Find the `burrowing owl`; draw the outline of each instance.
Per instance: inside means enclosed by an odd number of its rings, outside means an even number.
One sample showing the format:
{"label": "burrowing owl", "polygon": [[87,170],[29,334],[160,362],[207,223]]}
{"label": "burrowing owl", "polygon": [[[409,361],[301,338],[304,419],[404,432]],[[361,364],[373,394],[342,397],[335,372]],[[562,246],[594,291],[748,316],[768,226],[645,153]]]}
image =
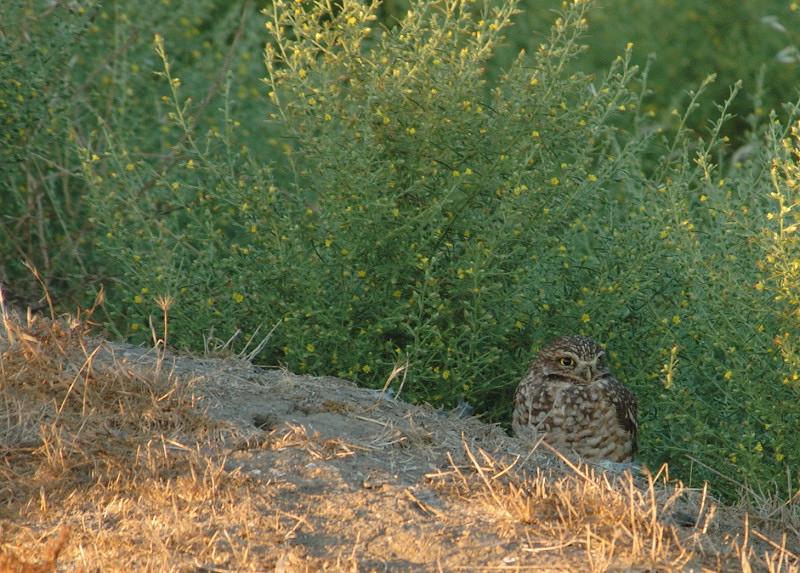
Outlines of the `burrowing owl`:
{"label": "burrowing owl", "polygon": [[612,375],[607,364],[605,351],[598,343],[587,337],[574,335],[559,338],[541,350],[529,367],[525,376],[519,384],[515,395],[512,425],[515,436],[532,441],[540,438],[562,452],[574,452],[585,458],[596,458],[619,462],[630,461],[638,448],[637,404],[634,395]]}

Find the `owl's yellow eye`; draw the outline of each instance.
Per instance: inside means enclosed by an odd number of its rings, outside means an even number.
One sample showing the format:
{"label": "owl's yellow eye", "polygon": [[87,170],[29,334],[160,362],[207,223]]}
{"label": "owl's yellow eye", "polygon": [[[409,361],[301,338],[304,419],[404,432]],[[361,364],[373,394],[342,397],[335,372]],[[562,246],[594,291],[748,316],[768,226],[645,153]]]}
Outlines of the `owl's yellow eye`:
{"label": "owl's yellow eye", "polygon": [[575,363],[574,359],[573,359],[569,357],[562,357],[560,360],[560,364],[567,367],[573,366]]}

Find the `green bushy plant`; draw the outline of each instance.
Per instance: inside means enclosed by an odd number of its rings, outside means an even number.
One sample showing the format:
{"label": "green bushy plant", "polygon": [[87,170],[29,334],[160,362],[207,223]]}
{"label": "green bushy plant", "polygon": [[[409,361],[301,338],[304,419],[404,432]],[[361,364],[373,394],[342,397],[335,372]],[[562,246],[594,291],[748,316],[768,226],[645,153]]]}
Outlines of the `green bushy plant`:
{"label": "green bushy plant", "polygon": [[[770,109],[780,111],[785,102],[796,99],[799,61],[797,27],[800,16],[797,3],[775,0],[755,2],[686,0],[656,0],[650,1],[620,0],[613,2],[600,2],[592,12],[587,59],[581,62],[581,68],[601,69],[630,42],[634,45],[633,63],[643,68],[649,66],[648,86],[650,93],[643,105],[652,118],[666,128],[675,129],[679,125],[672,111],[682,109],[686,106],[685,92],[696,87],[710,74],[717,74],[717,83],[708,86],[706,102],[689,118],[689,127],[699,132],[716,116],[713,103],[727,98],[728,87],[741,80],[743,84],[740,97],[731,104],[732,116],[723,129],[734,145],[730,152],[735,152],[747,142],[749,132],[768,120]],[[516,49],[538,44],[542,22],[550,20],[552,11],[561,7],[561,0],[529,3],[508,37]],[[780,116],[784,122],[789,118],[789,114]]]}
{"label": "green bushy plant", "polygon": [[[169,0],[147,3],[128,0],[107,5],[88,0],[68,3],[58,2],[9,0],[0,17],[0,109],[3,137],[0,156],[0,278],[15,300],[35,305],[45,287],[60,311],[91,304],[101,281],[115,280],[116,270],[93,247],[95,230],[88,220],[90,215],[81,162],[75,143],[84,148],[99,127],[115,134],[117,144],[129,154],[123,168],[142,157],[159,159],[162,173],[168,170],[173,159],[165,143],[181,135],[179,128],[167,119],[167,108],[154,72],[161,63],[152,53],[151,30],[182,38],[175,57],[186,84],[197,88],[199,105],[195,109],[198,130],[215,126],[216,114],[206,113],[235,54],[239,73],[259,67],[260,39],[256,40],[253,18],[239,19],[254,10],[248,1],[239,6],[213,2],[174,3]],[[256,88],[237,85],[237,97],[243,112],[264,97]],[[265,133],[260,124],[248,124],[241,132],[243,138],[261,139]],[[99,166],[105,156],[105,149],[93,147]],[[38,285],[26,264],[36,269],[42,285]],[[153,184],[149,181],[139,181],[143,187]],[[112,170],[102,168],[107,177]]]}
{"label": "green bushy plant", "polygon": [[619,298],[612,308],[633,311],[616,327],[620,335],[622,377],[632,382],[644,407],[641,418],[643,442],[651,444],[650,464],[665,462],[684,479],[710,479],[724,491],[736,491],[731,482],[791,495],[785,476],[797,467],[797,387],[790,384],[792,365],[783,359],[777,341],[783,331],[784,309],[774,301],[774,290],[764,287],[765,267],[764,229],[770,218],[769,166],[786,129],[774,120],[754,154],[739,164],[724,165],[726,154],[720,134],[726,108],[704,141],[687,129],[679,129],[677,140],[663,143],[664,154],[654,176],[629,189],[629,231],[619,249],[611,250],[604,264],[626,269],[629,279],[618,283]]}
{"label": "green bushy plant", "polygon": [[[81,148],[102,234],[96,244],[112,261],[120,280],[109,292],[108,310],[120,332],[140,340],[168,314],[170,344],[198,349],[208,337],[228,338],[244,331],[239,348],[276,326],[258,361],[314,374],[335,374],[380,388],[397,363],[409,365],[402,396],[449,407],[465,398],[490,420],[508,421],[511,396],[529,358],[549,339],[568,332],[584,333],[608,344],[613,370],[640,397],[643,459],[652,466],[667,460],[680,477],[756,483],[769,491],[786,487],[776,481],[797,465],[797,405],[793,355],[792,282],[773,279],[794,271],[791,251],[778,258],[763,229],[774,223],[770,194],[792,191],[791,161],[781,144],[787,129],[774,119],[748,141],[752,153],[730,164],[725,129],[736,93],[720,104],[719,117],[702,133],[690,127],[703,91],[714,85],[710,77],[675,116],[675,131],[669,137],[655,127],[630,86],[636,77],[629,49],[601,74],[580,73],[588,1],[569,3],[535,53],[521,55],[501,73],[486,72],[518,5],[445,0],[419,0],[392,29],[375,28],[376,7],[348,0],[339,4],[275,2],[269,14],[265,80],[271,107],[262,114],[283,137],[254,144],[238,106],[237,73],[227,77],[219,122],[203,133],[191,119],[196,108],[159,35],[155,43],[172,126],[163,140],[176,159],[168,171],[139,155],[134,161],[122,134],[108,126]],[[770,179],[772,160],[785,173],[782,178]],[[776,236],[788,248],[791,233]]]}
{"label": "green bushy plant", "polygon": [[[490,411],[507,402],[520,365],[530,354],[530,341],[544,338],[542,317],[562,293],[550,293],[570,267],[565,247],[604,193],[602,182],[613,176],[627,152],[618,148],[611,118],[634,107],[635,97],[625,86],[633,72],[621,57],[604,78],[564,73],[567,63],[584,49],[577,39],[585,24],[585,1],[572,6],[554,26],[552,39],[529,62],[522,56],[495,87],[485,84],[484,67],[516,7],[513,3],[475,13],[470,2],[427,2],[418,4],[395,29],[372,33],[373,10],[349,1],[334,14],[325,3],[308,8],[277,2],[269,28],[276,38],[267,51],[268,79],[276,113],[294,138],[284,153],[291,177],[275,183],[275,171],[259,170],[237,150],[195,146],[193,164],[202,171],[203,188],[186,183],[198,178],[182,170],[174,183],[162,186],[177,216],[164,219],[164,229],[151,225],[154,213],[123,198],[125,207],[102,217],[114,223],[108,239],[124,233],[112,251],[137,279],[126,297],[126,316],[138,316],[137,328],[155,307],[142,304],[157,289],[175,294],[185,310],[172,310],[173,321],[206,319],[228,333],[234,324],[251,333],[259,324],[281,321],[266,361],[285,361],[293,370],[333,373],[379,385],[396,362],[408,361],[413,375],[405,387],[408,397],[452,405],[466,394],[481,409]],[[576,306],[563,320],[590,327],[591,317]],[[196,328],[173,328],[191,338],[175,343],[197,343]],[[199,279],[205,288],[186,287]]]}
{"label": "green bushy plant", "polygon": [[[584,49],[577,38],[585,23],[585,4],[575,4],[553,27],[553,35],[529,63],[522,56],[494,86],[486,83],[483,70],[516,6],[509,4],[474,15],[470,2],[418,4],[397,27],[374,38],[351,36],[344,29],[366,30],[370,14],[344,11],[322,30],[312,25],[321,15],[312,11],[298,15],[278,2],[273,26],[281,53],[267,52],[269,79],[280,114],[302,146],[305,161],[298,166],[299,193],[311,191],[306,227],[293,243],[307,252],[319,248],[320,296],[309,297],[310,309],[297,315],[320,316],[306,335],[336,334],[325,346],[337,353],[349,343],[351,351],[339,373],[362,377],[375,356],[384,366],[400,354],[413,364],[417,387],[408,388],[413,397],[450,403],[465,392],[483,409],[493,409],[509,392],[501,383],[518,374],[519,367],[504,360],[504,356],[528,357],[530,337],[539,331],[547,286],[558,281],[564,266],[564,244],[602,190],[600,183],[616,167],[614,130],[607,118],[628,109],[635,97],[624,87],[633,73],[621,58],[604,79],[563,73],[567,63]],[[329,357],[301,352],[303,362],[316,369],[332,367]],[[345,313],[320,329],[332,296]],[[293,38],[280,35],[281,29],[292,30]]]}
{"label": "green bushy plant", "polygon": [[5,286],[13,284],[14,297],[33,304],[43,294],[25,263],[37,268],[43,283],[59,295],[72,287],[70,279],[82,275],[81,258],[77,255],[86,230],[75,224],[84,214],[73,170],[76,159],[70,140],[70,112],[81,92],[71,78],[73,47],[83,45],[89,17],[84,8],[53,6],[49,10],[30,2],[9,0],[0,19],[0,146],[0,278]]}

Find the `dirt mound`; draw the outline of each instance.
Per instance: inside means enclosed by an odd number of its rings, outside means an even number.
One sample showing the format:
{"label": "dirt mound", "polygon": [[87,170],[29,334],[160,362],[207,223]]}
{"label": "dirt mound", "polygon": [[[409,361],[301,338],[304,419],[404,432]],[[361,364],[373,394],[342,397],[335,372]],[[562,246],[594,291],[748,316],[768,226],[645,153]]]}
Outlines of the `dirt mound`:
{"label": "dirt mound", "polygon": [[705,492],[689,490],[669,481],[664,471],[655,476],[615,472],[584,465],[507,436],[500,427],[426,407],[410,405],[338,379],[302,377],[284,371],[262,369],[237,358],[201,358],[92,339],[81,322],[5,316],[0,333],[0,448],[3,458],[0,468],[0,571],[66,571],[406,571],[515,570],[564,571],[797,571],[800,535],[784,517],[756,520],[739,510],[718,506]]}

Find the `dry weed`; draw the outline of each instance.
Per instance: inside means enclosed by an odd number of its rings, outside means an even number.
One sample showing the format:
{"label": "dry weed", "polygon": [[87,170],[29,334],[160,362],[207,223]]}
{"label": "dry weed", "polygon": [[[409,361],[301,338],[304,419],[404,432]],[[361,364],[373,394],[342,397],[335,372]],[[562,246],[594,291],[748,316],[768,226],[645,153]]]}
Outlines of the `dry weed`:
{"label": "dry weed", "polygon": [[209,432],[208,422],[193,402],[190,385],[166,374],[155,372],[147,378],[123,365],[96,361],[103,344],[88,338],[85,324],[76,320],[55,320],[34,316],[25,319],[6,315],[0,346],[0,405],[5,422],[0,428],[0,445],[7,463],[0,470],[14,489],[3,491],[3,501],[24,499],[46,482],[51,492],[57,484],[65,485],[96,479],[112,482],[123,480],[146,469],[154,476],[170,466],[170,452],[185,450],[182,440],[195,441],[198,435]]}
{"label": "dry weed", "polygon": [[[206,417],[196,404],[191,380],[179,380],[161,359],[147,376],[116,359],[100,342],[89,337],[84,322],[15,315],[4,312],[0,343],[0,451],[4,457],[0,470],[0,514],[6,527],[3,542],[16,544],[16,550],[6,552],[1,571],[54,571],[55,558],[67,539],[54,543],[50,558],[45,551],[40,565],[31,565],[27,557],[35,529],[15,526],[17,521],[40,522],[47,519],[71,524],[81,553],[78,563],[112,562],[122,570],[171,570],[187,550],[198,563],[247,561],[251,526],[264,519],[254,506],[255,500],[245,477],[224,470],[224,457],[214,455],[219,423]],[[225,527],[219,526],[220,516],[225,516]]]}
{"label": "dry weed", "polygon": [[[541,563],[543,555],[569,569],[595,571],[638,570],[644,564],[651,571],[760,571],[798,573],[800,562],[796,553],[788,549],[786,532],[776,542],[750,525],[747,512],[738,528],[733,523],[738,515],[728,509],[722,518],[718,506],[709,500],[707,489],[700,492],[664,479],[660,482],[649,472],[635,477],[631,471],[617,472],[602,471],[589,465],[576,463],[556,452],[571,472],[542,471],[539,467],[532,476],[518,468],[519,457],[508,463],[499,462],[480,448],[475,454],[465,440],[462,445],[470,464],[459,466],[451,460],[451,470],[427,475],[440,487],[453,491],[466,500],[482,502],[486,508],[509,520],[509,534],[523,534],[526,539],[525,551]],[[730,568],[730,555],[735,553],[737,566]],[[760,541],[756,549],[753,536]]]}

